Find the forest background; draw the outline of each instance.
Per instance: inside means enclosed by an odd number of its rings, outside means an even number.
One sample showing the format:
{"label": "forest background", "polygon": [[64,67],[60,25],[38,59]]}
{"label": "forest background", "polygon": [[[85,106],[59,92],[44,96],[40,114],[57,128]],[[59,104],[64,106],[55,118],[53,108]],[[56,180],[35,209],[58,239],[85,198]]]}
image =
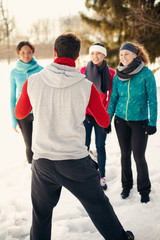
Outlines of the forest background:
{"label": "forest background", "polygon": [[8,61],[8,63],[17,59],[16,48],[17,44],[22,40],[31,41],[36,47],[35,57],[38,59],[48,59],[53,57],[53,43],[58,34],[66,32],[74,32],[82,39],[82,45],[80,55],[87,55],[89,47],[93,42],[99,41],[105,44],[108,52],[107,60],[109,65],[114,69],[118,63],[118,52],[121,44],[126,41],[137,41],[143,44],[149,53],[150,57],[150,63],[158,63],[153,71],[156,71],[160,66],[160,0],[84,0],[84,5],[86,10],[84,14],[82,11],[75,15],[74,14],[62,17],[55,20],[54,18],[38,19],[27,29],[27,35],[18,30],[15,16],[10,16],[9,7],[5,4],[5,0],[0,0],[0,61]]}

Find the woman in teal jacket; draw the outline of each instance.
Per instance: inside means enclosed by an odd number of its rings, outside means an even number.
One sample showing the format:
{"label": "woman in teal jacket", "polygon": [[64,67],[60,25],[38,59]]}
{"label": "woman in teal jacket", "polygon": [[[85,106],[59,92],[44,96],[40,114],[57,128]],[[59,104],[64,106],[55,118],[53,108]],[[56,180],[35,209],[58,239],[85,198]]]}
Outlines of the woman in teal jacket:
{"label": "woman in teal jacket", "polygon": [[19,59],[16,64],[16,67],[11,71],[10,78],[11,93],[10,96],[11,116],[12,120],[12,126],[15,131],[18,132],[17,127],[18,124],[20,128],[23,136],[26,147],[26,151],[27,159],[28,163],[31,163],[33,154],[31,149],[32,135],[32,131],[33,113],[31,112],[28,117],[20,121],[16,119],[15,114],[15,107],[18,100],[20,96],[23,85],[27,78],[31,75],[38,72],[43,69],[37,62],[33,57],[33,55],[35,51],[35,47],[29,42],[21,41],[18,45],[16,50],[19,57]]}
{"label": "woman in teal jacket", "polygon": [[[125,199],[129,196],[131,188],[133,187],[133,179],[131,165],[131,153],[133,150],[133,156],[136,164],[137,172],[137,189],[141,196],[141,202],[146,203],[150,201],[149,194],[151,190],[151,185],[149,177],[148,168],[145,157],[145,153],[148,139],[148,135],[154,134],[156,132],[157,110],[157,92],[155,79],[153,73],[144,65],[147,65],[149,61],[149,57],[146,51],[142,45],[138,43],[132,43],[128,42],[123,44],[120,49],[120,63],[117,68],[115,78],[114,76],[112,91],[108,109],[111,121],[115,113],[114,123],[121,151],[121,159],[122,173],[121,180],[123,189],[120,196]],[[108,133],[112,129],[108,127]]]}

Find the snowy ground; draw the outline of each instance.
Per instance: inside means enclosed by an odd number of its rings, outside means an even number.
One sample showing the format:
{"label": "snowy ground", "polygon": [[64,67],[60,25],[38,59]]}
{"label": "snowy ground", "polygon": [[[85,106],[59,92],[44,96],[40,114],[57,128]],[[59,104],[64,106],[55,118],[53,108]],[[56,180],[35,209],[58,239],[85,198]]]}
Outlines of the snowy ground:
{"label": "snowy ground", "polygon": [[[0,171],[0,240],[29,240],[29,234],[31,222],[31,209],[32,209],[30,197],[31,167],[27,163],[25,157],[25,150],[23,140],[21,134],[17,134],[12,130],[10,118],[9,95],[10,88],[9,83],[9,74],[14,64],[12,63],[10,67],[5,63],[0,63],[0,69],[1,91],[0,97],[1,117],[0,131],[1,155],[0,162],[1,166]],[[134,178],[134,187],[128,199],[122,200],[120,196],[121,189],[120,174],[121,169],[120,162],[120,152],[115,132],[112,126],[113,132],[107,137],[106,144],[107,155],[106,174],[108,189],[106,193],[110,200],[119,218],[125,229],[129,229],[133,231],[137,240],[160,240],[160,130],[159,126],[160,120],[160,116],[158,116],[158,132],[154,135],[149,137],[149,141],[146,156],[148,163],[152,186],[151,201],[147,204],[140,203],[140,197],[136,189],[136,173],[134,161],[133,160]],[[71,240],[102,240],[102,238],[93,225],[87,214],[77,199],[73,196],[65,189],[63,189],[60,201],[54,212],[52,232],[52,240],[62,240],[66,239]],[[159,86],[158,91],[158,97],[160,100],[160,73],[156,73],[157,85]],[[42,61],[41,65],[45,66],[49,61]],[[92,149],[95,149],[93,134]]]}

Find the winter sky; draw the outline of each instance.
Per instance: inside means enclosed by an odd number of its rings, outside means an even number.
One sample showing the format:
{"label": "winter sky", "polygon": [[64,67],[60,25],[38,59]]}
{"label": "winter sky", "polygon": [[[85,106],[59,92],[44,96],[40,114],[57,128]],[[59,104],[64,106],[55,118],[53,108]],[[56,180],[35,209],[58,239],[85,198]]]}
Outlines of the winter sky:
{"label": "winter sky", "polygon": [[9,9],[9,16],[14,16],[16,21],[16,26],[23,31],[25,29],[34,22],[35,22],[40,19],[45,19],[47,18],[56,19],[60,17],[64,17],[78,14],[79,11],[86,11],[85,4],[85,0],[41,0],[43,1],[35,0],[26,0],[28,1],[22,0],[3,0],[4,5]]}

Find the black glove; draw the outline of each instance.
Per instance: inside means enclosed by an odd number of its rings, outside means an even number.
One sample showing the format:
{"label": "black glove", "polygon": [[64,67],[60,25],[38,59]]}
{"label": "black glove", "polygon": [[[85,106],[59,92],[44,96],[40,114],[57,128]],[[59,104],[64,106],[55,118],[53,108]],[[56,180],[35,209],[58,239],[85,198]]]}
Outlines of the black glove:
{"label": "black glove", "polygon": [[88,123],[95,124],[96,122],[93,116],[92,116],[88,114],[86,114],[86,120]]}
{"label": "black glove", "polygon": [[155,133],[156,133],[157,130],[155,126],[149,126],[149,125],[146,127],[145,134],[152,135]]}
{"label": "black glove", "polygon": [[103,128],[103,131],[108,134],[111,132],[111,123],[107,128]]}

